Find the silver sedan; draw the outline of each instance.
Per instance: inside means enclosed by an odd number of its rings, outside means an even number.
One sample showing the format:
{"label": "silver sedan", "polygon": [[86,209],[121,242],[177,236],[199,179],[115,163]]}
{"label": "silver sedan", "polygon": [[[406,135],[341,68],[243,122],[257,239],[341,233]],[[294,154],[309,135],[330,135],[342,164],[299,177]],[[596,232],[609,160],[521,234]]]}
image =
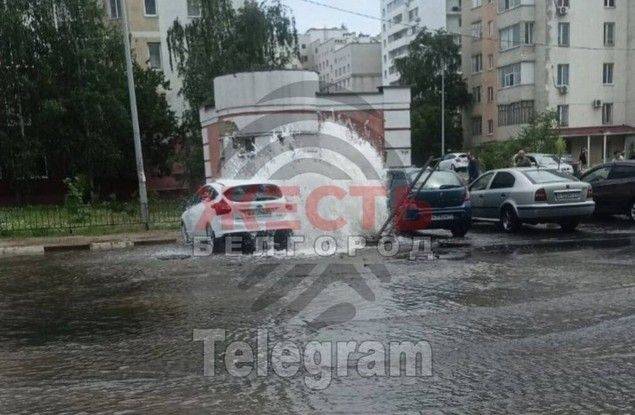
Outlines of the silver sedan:
{"label": "silver sedan", "polygon": [[474,220],[497,221],[505,232],[516,232],[523,224],[558,223],[564,231],[574,231],[582,218],[592,215],[596,206],[593,200],[592,188],[589,184],[581,182],[575,178],[562,172],[537,168],[515,168],[490,171],[478,178],[470,187]]}

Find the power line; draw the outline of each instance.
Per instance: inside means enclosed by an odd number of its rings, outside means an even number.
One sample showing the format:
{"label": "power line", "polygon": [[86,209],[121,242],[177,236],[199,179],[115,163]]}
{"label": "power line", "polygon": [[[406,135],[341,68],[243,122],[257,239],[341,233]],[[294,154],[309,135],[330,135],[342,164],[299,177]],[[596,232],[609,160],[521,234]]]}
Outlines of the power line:
{"label": "power line", "polygon": [[[298,0],[303,2],[353,15],[396,25],[399,25],[411,28],[422,29],[422,27],[418,25],[405,22],[396,22],[377,16],[363,13],[331,5],[314,0]],[[584,46],[562,46],[557,44],[553,44],[537,42],[534,42],[528,46],[539,46],[547,48],[560,48],[570,50],[605,51],[635,51],[635,48],[596,47]],[[481,40],[500,41],[500,38],[492,36],[476,36],[472,34],[457,32],[446,32],[450,35],[463,37],[475,40]]]}

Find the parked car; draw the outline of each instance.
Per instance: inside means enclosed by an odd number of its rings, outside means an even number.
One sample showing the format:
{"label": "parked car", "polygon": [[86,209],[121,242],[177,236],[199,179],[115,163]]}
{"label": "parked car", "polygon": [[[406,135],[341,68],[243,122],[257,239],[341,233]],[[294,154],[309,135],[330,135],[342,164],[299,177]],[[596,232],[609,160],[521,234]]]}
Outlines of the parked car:
{"label": "parked car", "polygon": [[292,225],[298,222],[293,207],[288,204],[279,187],[273,183],[242,181],[223,181],[208,184],[199,189],[192,199],[182,217],[181,227],[183,239],[186,243],[191,243],[195,237],[209,238],[213,248],[215,243],[220,239],[230,235],[235,235],[243,237],[245,242],[250,242],[258,235],[270,235],[274,237],[274,242],[279,249],[286,249],[288,240],[293,231]]}
{"label": "parked car", "polygon": [[507,232],[516,232],[523,224],[558,223],[564,231],[574,231],[582,218],[592,215],[596,205],[592,199],[592,187],[565,173],[555,170],[548,170],[536,168],[513,168],[487,172],[476,180],[470,187],[473,213],[474,219],[499,222],[501,228]]}
{"label": "parked car", "polygon": [[443,157],[439,164],[439,170],[446,171],[466,171],[468,166],[468,155],[464,153],[450,153]]}
{"label": "parked car", "polygon": [[[565,163],[571,165],[573,165],[576,161],[573,156],[572,154],[568,153],[567,154],[563,154],[559,159],[560,159],[560,162]],[[558,159],[557,155],[556,158],[557,159]]]}
{"label": "parked car", "polygon": [[596,205],[596,213],[601,214],[627,214],[635,222],[635,161],[628,161],[618,161],[598,166],[590,170],[582,175],[581,180],[592,185],[594,198]]}
{"label": "parked car", "polygon": [[454,171],[434,171],[428,180],[423,184],[430,171],[425,172],[418,181],[414,188],[412,193],[402,206],[398,206],[408,188],[416,178],[421,169],[411,168],[409,169],[396,169],[388,171],[389,205],[391,209],[398,209],[396,220],[396,227],[399,232],[411,232],[427,229],[443,229],[451,231],[454,237],[464,237],[472,226],[472,213],[468,187]]}
{"label": "parked car", "polygon": [[571,174],[575,173],[572,165],[567,163],[560,159],[556,155],[550,154],[531,153],[526,155],[531,161],[534,166],[546,169],[550,169],[562,171]]}

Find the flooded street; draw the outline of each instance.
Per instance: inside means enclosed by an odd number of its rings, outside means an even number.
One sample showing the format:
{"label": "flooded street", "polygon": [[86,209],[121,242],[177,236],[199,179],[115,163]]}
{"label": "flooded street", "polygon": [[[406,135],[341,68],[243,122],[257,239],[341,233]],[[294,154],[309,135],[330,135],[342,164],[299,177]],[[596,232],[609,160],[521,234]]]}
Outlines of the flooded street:
{"label": "flooded street", "polygon": [[[635,284],[633,246],[601,250],[549,251],[510,254],[478,253],[461,260],[410,261],[399,257],[385,259],[369,248],[357,257],[317,258],[187,257],[185,248],[168,246],[107,253],[85,252],[0,260],[0,413],[298,413],[321,412],[357,413],[420,412],[475,413],[542,412],[630,412],[633,393],[633,343]],[[432,352],[432,376],[362,377],[349,359],[346,377],[335,374],[323,390],[308,387],[303,371],[288,379],[274,374],[269,366],[267,376],[258,376],[254,370],[245,378],[231,376],[225,369],[221,344],[216,344],[216,376],[204,377],[203,342],[193,340],[194,330],[225,329],[227,343],[238,340],[257,346],[259,330],[267,332],[269,343],[287,341],[300,345],[315,341],[429,342]]]}

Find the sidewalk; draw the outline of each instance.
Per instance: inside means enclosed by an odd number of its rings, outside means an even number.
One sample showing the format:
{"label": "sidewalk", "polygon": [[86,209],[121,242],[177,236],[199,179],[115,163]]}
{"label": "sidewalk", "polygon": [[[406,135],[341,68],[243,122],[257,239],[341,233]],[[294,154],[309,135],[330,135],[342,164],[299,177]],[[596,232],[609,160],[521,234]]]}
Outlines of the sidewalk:
{"label": "sidewalk", "polygon": [[178,232],[173,230],[154,230],[145,232],[125,233],[111,235],[95,236],[75,236],[53,237],[25,238],[16,238],[0,239],[0,256],[35,255],[50,252],[81,250],[103,250],[128,248],[138,246],[158,245],[176,243],[179,238]]}

